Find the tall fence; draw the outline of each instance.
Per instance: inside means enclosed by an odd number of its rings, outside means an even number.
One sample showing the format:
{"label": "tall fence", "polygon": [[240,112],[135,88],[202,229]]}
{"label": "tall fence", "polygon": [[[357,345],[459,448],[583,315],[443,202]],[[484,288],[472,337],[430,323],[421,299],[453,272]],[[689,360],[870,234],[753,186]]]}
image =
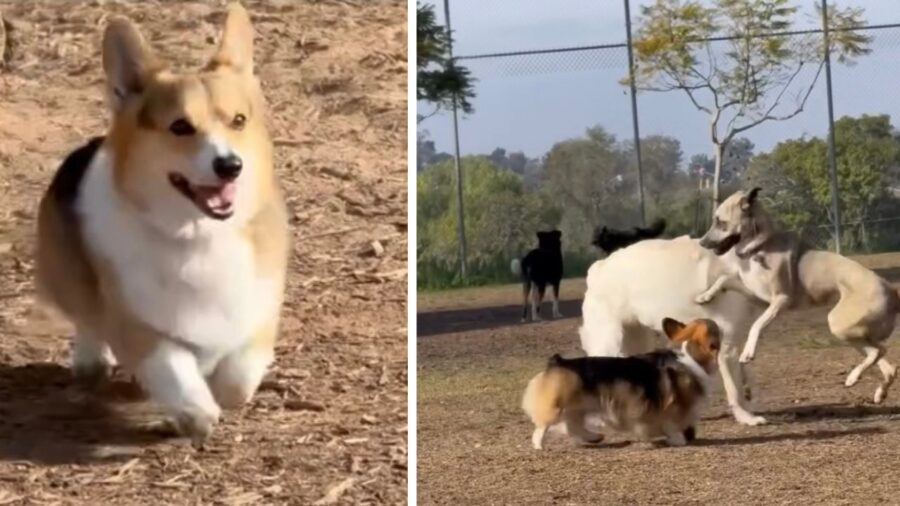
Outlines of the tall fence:
{"label": "tall fence", "polygon": [[[560,228],[572,274],[578,274],[598,253],[589,242],[596,226],[629,227],[665,217],[669,235],[700,234],[710,225],[712,150],[706,117],[682,91],[632,93],[628,85],[629,59],[624,2],[613,12],[609,0],[574,0],[566,6],[583,13],[568,33],[560,18],[522,11],[553,10],[540,2],[452,0],[437,5],[453,21],[456,63],[469,69],[476,80],[476,111],[454,123],[452,113],[435,116],[420,123],[420,198],[439,182],[460,191],[463,207],[446,197],[456,216],[465,215],[467,251],[460,251],[459,230],[440,222],[439,211],[420,213],[420,271],[437,279],[469,263],[471,276],[501,280],[508,275],[508,260],[534,247],[534,230]],[[900,62],[900,23],[871,23],[855,30],[869,37],[867,54],[831,62],[833,87],[828,87],[823,66],[816,63],[800,70],[785,96],[797,101],[814,82],[801,113],[785,121],[768,122],[737,135],[723,159],[722,195],[753,185],[764,188],[760,195],[777,219],[817,247],[851,254],[900,250],[900,138],[889,120],[900,121],[900,101],[894,74]],[[788,45],[823,45],[824,32],[813,18],[803,29],[773,35]],[[712,38],[707,58],[714,59],[730,50],[728,39]],[[841,214],[835,214],[829,156],[833,152]],[[598,33],[614,33],[617,25],[621,39],[591,44]],[[514,174],[520,181],[491,179],[492,169]],[[502,36],[490,37],[491,20],[503,20]],[[833,102],[834,138],[829,137],[829,102]],[[570,45],[534,47],[547,41],[566,40]],[[485,184],[498,191],[490,198],[480,196]],[[458,173],[453,165],[455,145],[461,150]],[[522,16],[521,27],[510,21]]]}

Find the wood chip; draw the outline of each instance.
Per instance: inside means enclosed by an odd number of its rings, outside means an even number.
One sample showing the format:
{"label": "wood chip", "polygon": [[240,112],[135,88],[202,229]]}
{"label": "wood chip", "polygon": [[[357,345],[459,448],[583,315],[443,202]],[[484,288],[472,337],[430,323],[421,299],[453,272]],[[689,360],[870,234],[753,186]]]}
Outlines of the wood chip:
{"label": "wood chip", "polygon": [[5,23],[3,17],[2,12],[0,12],[0,68],[4,67],[6,44],[7,36],[5,28]]}
{"label": "wood chip", "polygon": [[[15,495],[11,492],[3,490],[0,490],[0,505],[5,505],[14,503],[24,498],[24,496],[19,495]],[[2,24],[2,20],[0,20],[0,24]]]}
{"label": "wood chip", "polygon": [[139,463],[140,459],[138,458],[133,458],[120,467],[114,476],[106,479],[97,481],[97,483],[111,484],[112,483],[119,483],[123,481],[128,473]]}
{"label": "wood chip", "polygon": [[385,249],[381,242],[376,240],[371,243],[372,254],[373,253],[375,257],[381,257],[385,253]]}
{"label": "wood chip", "polygon": [[243,506],[243,505],[256,503],[264,497],[260,494],[255,492],[246,492],[230,496],[221,501],[221,503],[230,506]]}
{"label": "wood chip", "polygon": [[290,399],[285,401],[284,406],[287,409],[301,411],[305,410],[310,411],[321,412],[325,410],[325,406],[319,403],[302,399]]}
{"label": "wood chip", "polygon": [[314,506],[320,506],[329,505],[337,503],[339,499],[346,491],[352,487],[356,480],[353,478],[348,478],[334,486],[328,491],[324,497],[314,503]]}

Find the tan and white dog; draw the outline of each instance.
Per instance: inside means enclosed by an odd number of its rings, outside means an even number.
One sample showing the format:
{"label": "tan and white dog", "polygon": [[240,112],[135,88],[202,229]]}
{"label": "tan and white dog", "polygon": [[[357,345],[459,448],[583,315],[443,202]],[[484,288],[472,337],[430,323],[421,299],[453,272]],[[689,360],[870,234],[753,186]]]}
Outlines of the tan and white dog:
{"label": "tan and white dog", "polygon": [[713,299],[722,288],[728,287],[747,292],[768,303],[768,307],[752,325],[739,361],[746,363],[754,358],[761,332],[784,310],[806,305],[835,305],[828,315],[829,328],[834,336],[848,343],[865,356],[864,360],[850,372],[844,384],[848,387],[854,385],[866,369],[877,363],[883,378],[874,395],[874,403],[882,402],[896,376],[896,367],[883,358],[886,351],[883,343],[893,332],[900,303],[897,291],[878,275],[853,260],[831,252],[812,250],[795,235],[776,228],[757,199],[759,187],[746,192],[735,192],[717,208],[712,226],[699,243],[722,257],[729,270],[715,280],[708,289],[698,295],[697,302],[705,303]]}
{"label": "tan and white dog", "polygon": [[230,5],[221,42],[207,66],[196,73],[176,74],[158,59],[129,20],[113,19],[105,30],[102,48],[112,122],[107,134],[71,153],[59,169],[40,204],[38,227],[37,282],[42,294],[74,323],[73,366],[78,377],[104,376],[116,362],[133,374],[152,398],[161,403],[180,432],[201,444],[210,434],[223,408],[236,408],[250,400],[272,360],[283,297],[288,250],[287,220],[281,193],[273,171],[272,144],[266,128],[264,99],[253,69],[253,31],[248,14],[239,4]]}

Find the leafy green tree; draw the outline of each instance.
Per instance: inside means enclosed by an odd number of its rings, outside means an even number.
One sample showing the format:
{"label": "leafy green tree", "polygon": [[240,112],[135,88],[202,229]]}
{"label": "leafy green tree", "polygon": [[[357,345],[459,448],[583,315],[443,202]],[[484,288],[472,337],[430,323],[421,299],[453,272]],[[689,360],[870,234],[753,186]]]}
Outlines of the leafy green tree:
{"label": "leafy green tree", "polygon": [[[864,115],[858,118],[844,117],[835,122],[837,174],[843,220],[850,225],[843,240],[850,246],[871,247],[871,238],[865,222],[873,217],[873,210],[892,197],[889,192],[890,181],[900,166],[900,146],[887,115]],[[821,224],[821,216],[827,216],[828,222],[833,222],[827,158],[827,142],[823,139],[814,137],[786,141],[778,144],[770,155],[755,157],[747,174],[748,183],[774,189],[768,196],[778,215],[791,229],[809,230],[809,226]]]}
{"label": "leafy green tree", "polygon": [[[686,175],[680,168],[682,157],[682,153],[679,141],[670,137],[657,135],[653,135],[641,139],[644,191],[646,202],[652,214],[658,214],[664,205],[672,201],[675,195],[673,190],[678,187],[686,180]],[[627,147],[628,151],[633,152],[633,143],[628,143]]]}
{"label": "leafy green tree", "polygon": [[572,139],[556,143],[543,159],[543,188],[561,202],[563,210],[561,229],[568,240],[568,245],[575,251],[589,251],[592,231],[600,223],[612,226],[633,225],[636,218],[637,203],[636,194],[636,182],[628,152],[614,137],[600,126],[589,128],[583,138]]}
{"label": "leafy green tree", "polygon": [[[557,227],[559,220],[559,213],[545,194],[524,192],[521,176],[492,164],[486,156],[468,156],[463,159],[467,172],[464,181],[464,207],[466,211],[466,231],[469,248],[469,260],[473,270],[492,263],[499,258],[503,260],[504,272],[508,269],[508,260],[533,247],[535,230]],[[456,202],[453,181],[453,163],[446,161],[428,167],[417,176],[417,225],[419,260],[427,264],[440,265],[452,270],[457,259],[456,224]]]}
{"label": "leafy green tree", "polygon": [[442,26],[437,23],[433,5],[417,3],[417,100],[423,100],[431,103],[436,107],[433,113],[418,116],[420,121],[442,109],[452,108],[454,100],[464,113],[471,113],[473,109],[470,101],[474,96],[474,81],[469,70],[456,64],[448,55],[448,45],[451,41],[451,34]]}
{"label": "leafy green tree", "polygon": [[[726,149],[736,136],[766,122],[787,120],[802,112],[824,64],[824,50],[819,36],[802,39],[768,35],[789,30],[795,26],[798,9],[787,0],[715,0],[708,2],[693,0],[657,0],[651,5],[643,7],[635,42],[635,79],[638,89],[653,91],[679,91],[685,93],[695,108],[707,115],[709,122],[709,137],[714,149],[713,202],[719,204]],[[833,30],[829,48],[840,62],[868,52],[869,38],[851,30],[863,25],[862,9],[840,9],[832,6],[829,10],[829,25]],[[800,72],[811,65],[816,69],[809,83],[802,86],[793,103],[787,103]],[[713,36],[724,36],[727,49],[723,52],[714,48]]]}

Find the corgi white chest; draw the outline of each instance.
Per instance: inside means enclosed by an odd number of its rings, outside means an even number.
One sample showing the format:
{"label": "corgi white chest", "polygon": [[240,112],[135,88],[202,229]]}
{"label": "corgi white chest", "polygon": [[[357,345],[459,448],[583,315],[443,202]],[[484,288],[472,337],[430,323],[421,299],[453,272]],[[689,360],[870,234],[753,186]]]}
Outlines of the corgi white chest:
{"label": "corgi white chest", "polygon": [[131,314],[145,324],[173,338],[198,348],[199,354],[213,358],[236,348],[247,342],[256,328],[278,313],[278,287],[275,281],[257,276],[252,245],[234,228],[220,222],[209,223],[209,230],[204,230],[194,239],[171,239],[146,226],[134,212],[125,206],[113,185],[111,169],[104,153],[100,151],[85,176],[78,203],[86,245],[95,255],[110,263],[120,291]]}

